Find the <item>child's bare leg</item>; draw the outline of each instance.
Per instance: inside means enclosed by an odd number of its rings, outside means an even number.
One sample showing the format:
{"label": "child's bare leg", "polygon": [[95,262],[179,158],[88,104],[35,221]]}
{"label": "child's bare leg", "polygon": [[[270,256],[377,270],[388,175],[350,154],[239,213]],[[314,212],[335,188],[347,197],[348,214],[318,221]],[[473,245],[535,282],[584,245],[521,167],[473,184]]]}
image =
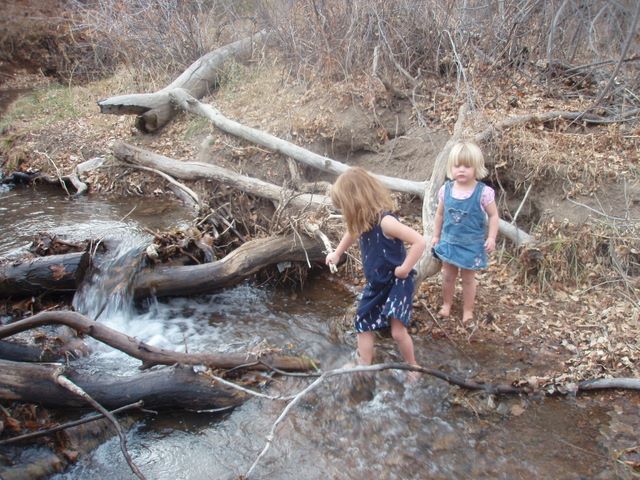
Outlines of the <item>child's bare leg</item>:
{"label": "child's bare leg", "polygon": [[476,294],[476,286],[475,271],[463,269],[461,271],[463,304],[463,322],[471,321],[473,318],[473,313]]}
{"label": "child's bare leg", "polygon": [[[395,318],[391,318],[391,333],[398,346],[400,352],[406,363],[413,365],[417,365],[415,358],[413,342],[411,337],[403,323],[399,320]],[[410,371],[407,376],[410,382],[414,382],[420,377],[420,372]]]}
{"label": "child's bare leg", "polygon": [[442,264],[442,276],[443,280],[442,289],[443,303],[441,308],[438,313],[441,317],[448,317],[450,314],[452,304],[455,290],[455,285],[458,272],[458,267],[448,263],[444,262]]}
{"label": "child's bare leg", "polygon": [[367,332],[361,332],[357,334],[357,342],[359,358],[359,364],[366,365],[371,365],[373,362],[374,347],[374,343],[375,337],[373,332],[369,331]]}

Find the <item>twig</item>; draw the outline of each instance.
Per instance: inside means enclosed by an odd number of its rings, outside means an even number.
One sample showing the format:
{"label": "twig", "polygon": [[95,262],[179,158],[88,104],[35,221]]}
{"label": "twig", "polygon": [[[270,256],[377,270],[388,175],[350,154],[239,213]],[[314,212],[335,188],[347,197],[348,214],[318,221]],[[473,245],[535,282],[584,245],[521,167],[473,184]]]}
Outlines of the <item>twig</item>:
{"label": "twig", "polygon": [[146,480],[146,478],[134,463],[127,450],[126,438],[119,424],[113,415],[78,386],[62,375],[61,374],[56,376],[56,381],[59,385],[85,400],[97,410],[103,414],[114,426],[120,439],[120,446],[124,456],[128,464],[135,475],[142,480]]}
{"label": "twig", "polygon": [[129,163],[125,163],[127,167],[137,169],[153,172],[162,177],[170,183],[179,188],[189,195],[196,203],[200,208],[202,204],[197,194],[191,189],[185,185],[179,182],[169,175],[159,170],[152,168],[139,165],[134,165]]}
{"label": "twig", "polygon": [[134,205],[134,207],[124,216],[119,220],[120,223],[124,221],[127,218],[136,210],[137,206],[138,205]]}
{"label": "twig", "polygon": [[68,196],[72,196],[71,195],[66,186],[66,184],[61,173],[59,169],[55,163],[47,153],[38,151],[35,151],[35,153],[42,155],[52,164],[54,168],[59,181],[59,182],[65,191]]}
{"label": "twig", "polygon": [[511,222],[512,226],[516,221],[518,216],[523,206],[526,201],[531,190],[533,184],[530,184],[518,208],[515,213]]}
{"label": "twig", "polygon": [[244,387],[233,382],[228,381],[220,377],[210,373],[209,372],[208,376],[220,383],[231,388],[238,390],[245,393],[259,398],[263,398],[271,400],[289,400],[296,395],[284,396],[274,396],[260,393],[250,389]]}
{"label": "twig", "polygon": [[[56,432],[87,423],[104,418],[104,414],[101,413],[92,415],[82,419],[73,421],[58,425],[55,427],[49,429],[13,437],[4,440],[0,440],[0,445],[10,444],[25,440],[30,440],[44,436],[50,435]],[[110,411],[111,414],[121,413],[121,412],[132,409],[142,409],[144,401],[139,401]],[[151,412],[150,410],[146,410],[144,411]]]}
{"label": "twig", "polygon": [[626,218],[618,217],[613,216],[605,214],[604,212],[597,210],[585,204],[576,201],[571,199],[572,198],[567,198],[568,201],[578,206],[580,206],[589,210],[610,220],[625,221],[635,222],[636,220],[632,219],[630,220]]}
{"label": "twig", "polygon": [[597,98],[590,107],[586,109],[584,113],[594,110],[600,103],[608,93],[611,88],[627,54],[629,48],[633,39],[637,34],[636,28],[640,15],[640,2],[636,2],[636,8],[633,19],[632,19],[630,28],[624,43],[620,57],[613,72],[610,77],[608,82],[604,89],[600,93]]}
{"label": "twig", "polygon": [[436,317],[432,312],[425,301],[421,300],[420,302],[424,309],[425,308],[432,318],[433,320],[443,333],[452,345],[469,361],[473,362],[473,358],[472,360],[457,344],[448,334],[447,332],[439,322]]}
{"label": "twig", "polygon": [[278,426],[298,402],[308,393],[320,386],[325,379],[335,376],[361,372],[377,372],[390,369],[395,369],[415,371],[431,375],[457,385],[476,390],[482,390],[488,393],[521,393],[525,390],[506,385],[495,385],[483,384],[459,378],[440,371],[424,367],[411,365],[404,363],[389,363],[387,364],[381,364],[348,368],[341,368],[327,371],[323,373],[309,385],[301,391],[293,396],[291,401],[284,409],[274,423],[269,433],[266,437],[267,441],[264,447],[245,475],[246,480],[250,478],[259,462],[267,453],[275,437],[275,433]]}
{"label": "twig", "polygon": [[[306,230],[322,242],[325,247],[324,253],[328,254],[333,251],[330,241],[326,235],[321,231],[319,226],[314,223],[307,221],[304,225],[305,230]],[[337,268],[335,264],[331,263],[329,266],[331,274],[337,273]]]}

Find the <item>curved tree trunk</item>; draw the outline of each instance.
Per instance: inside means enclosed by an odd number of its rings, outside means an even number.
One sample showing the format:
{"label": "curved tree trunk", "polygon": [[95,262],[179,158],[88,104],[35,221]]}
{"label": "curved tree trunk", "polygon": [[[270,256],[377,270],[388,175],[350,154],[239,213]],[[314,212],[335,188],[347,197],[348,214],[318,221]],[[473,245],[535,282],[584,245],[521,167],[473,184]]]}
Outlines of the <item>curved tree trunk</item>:
{"label": "curved tree trunk", "polygon": [[[227,118],[220,112],[210,105],[200,102],[183,89],[175,89],[168,93],[178,106],[183,109],[209,119],[213,125],[221,130],[292,158],[304,164],[328,173],[338,175],[349,169],[350,166],[327,157],[315,153],[267,133],[241,124]],[[420,182],[374,174],[387,188],[416,195],[423,195],[425,187],[425,182]]]}
{"label": "curved tree trunk", "polygon": [[244,244],[219,261],[195,266],[175,267],[161,267],[148,271],[144,271],[138,275],[134,284],[134,296],[139,297],[154,295],[158,297],[172,295],[180,296],[207,293],[236,284],[265,267],[287,261],[319,261],[324,259],[323,246],[320,241],[304,236],[291,235],[286,237],[275,237],[254,240]]}
{"label": "curved tree trunk", "polygon": [[241,368],[256,370],[268,370],[272,367],[281,370],[292,371],[309,370],[315,368],[317,363],[310,359],[289,356],[253,353],[228,353],[224,354],[206,353],[185,353],[158,348],[147,344],[98,322],[89,319],[80,313],[68,311],[49,311],[39,313],[31,317],[0,327],[0,340],[15,334],[45,325],[62,324],[74,329],[81,335],[88,335],[143,362],[142,369],[147,369],[156,365],[202,365],[212,368],[222,369]]}
{"label": "curved tree trunk", "polygon": [[249,37],[232,43],[205,55],[195,62],[168,86],[157,92],[149,94],[133,94],[111,97],[98,102],[101,113],[118,114],[137,114],[136,127],[146,133],[154,132],[166,125],[175,115],[178,111],[172,104],[168,93],[176,88],[183,88],[196,98],[201,98],[208,93],[218,82],[220,68],[229,57],[250,52],[255,42],[263,40],[267,34],[263,31]]}

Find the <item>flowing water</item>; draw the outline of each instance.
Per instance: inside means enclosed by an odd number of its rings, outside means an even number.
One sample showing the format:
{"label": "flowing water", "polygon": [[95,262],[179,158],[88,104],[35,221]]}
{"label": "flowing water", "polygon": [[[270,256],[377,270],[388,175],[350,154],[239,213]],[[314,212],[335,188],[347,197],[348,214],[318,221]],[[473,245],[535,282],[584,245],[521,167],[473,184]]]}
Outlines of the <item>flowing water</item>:
{"label": "flowing water", "polygon": [[[375,375],[375,382],[333,377],[302,399],[282,421],[266,454],[257,465],[251,478],[268,479],[435,479],[626,478],[614,456],[617,451],[639,441],[638,395],[614,393],[573,397],[526,399],[507,397],[494,398],[463,392],[435,378],[425,377],[415,386],[406,386],[402,372],[385,371]],[[352,334],[337,334],[332,328],[355,299],[328,279],[310,279],[302,291],[264,289],[247,283],[210,295],[150,301],[134,306],[123,291],[116,295],[105,291],[100,276],[76,296],[75,307],[90,314],[101,311],[100,322],[159,347],[192,352],[241,352],[268,345],[286,348],[319,359],[323,370],[340,366],[351,358],[354,341]],[[267,434],[287,403],[252,397],[244,405],[223,413],[175,411],[146,416],[128,430],[128,447],[133,459],[148,479],[233,479],[246,474],[265,446]],[[18,249],[34,231],[46,229],[81,237],[121,231],[142,233],[142,226],[159,229],[158,216],[123,218],[133,206],[103,199],[60,199],[49,194],[15,200],[13,191],[0,192],[3,252]],[[464,346],[465,354],[448,342],[418,335],[414,340],[419,363],[464,375],[496,378],[508,370],[528,367],[503,345]],[[51,478],[62,480],[96,478],[135,479],[123,457],[116,436],[81,458],[72,468]],[[92,355],[74,363],[79,370],[126,375],[136,374],[140,362],[95,342]],[[146,238],[125,234],[127,240],[100,266],[104,276],[123,258],[136,253]],[[273,395],[300,392],[311,380],[277,376],[265,391]],[[392,339],[379,339],[378,360],[399,360]],[[185,214],[176,205],[161,215],[165,223],[185,221]],[[153,207],[141,200],[138,212]]]}

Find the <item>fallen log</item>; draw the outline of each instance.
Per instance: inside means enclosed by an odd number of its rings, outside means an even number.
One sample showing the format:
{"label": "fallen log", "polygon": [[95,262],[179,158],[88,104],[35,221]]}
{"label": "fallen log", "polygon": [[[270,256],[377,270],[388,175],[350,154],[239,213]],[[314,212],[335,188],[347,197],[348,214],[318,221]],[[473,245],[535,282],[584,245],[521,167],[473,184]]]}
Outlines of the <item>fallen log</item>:
{"label": "fallen log", "polygon": [[65,339],[62,344],[56,344],[52,347],[48,345],[46,346],[8,341],[0,341],[0,359],[24,362],[57,362],[66,360],[69,358],[75,358],[83,356],[88,353],[88,348],[81,339],[77,338]]}
{"label": "fallen log", "polygon": [[185,296],[212,292],[238,283],[267,266],[290,261],[320,261],[324,259],[323,246],[321,242],[306,236],[290,235],[285,237],[273,237],[254,240],[244,244],[219,261],[193,266],[171,267],[157,267],[152,270],[144,270],[136,278],[133,288],[135,297],[145,297],[153,295],[158,297],[169,296]]}
{"label": "fallen log", "polygon": [[75,252],[66,254],[39,257],[26,261],[0,264],[0,297],[10,297],[32,295],[39,295],[43,293],[59,293],[74,292],[79,284],[84,268],[90,260],[88,252]]}
{"label": "fallen log", "polygon": [[248,398],[243,392],[224,386],[215,385],[204,375],[196,373],[190,368],[175,367],[143,373],[129,377],[117,377],[104,374],[82,374],[70,370],[61,364],[37,364],[0,360],[0,400],[39,404],[51,408],[89,408],[84,400],[58,384],[55,378],[63,374],[88,393],[103,406],[113,409],[128,405],[134,400],[142,400],[146,408],[159,409],[179,408],[198,410],[238,406]]}
{"label": "fallen log", "polygon": [[268,370],[272,367],[284,371],[302,371],[314,369],[318,365],[312,359],[270,354],[261,355],[257,353],[229,353],[223,354],[201,353],[186,353],[167,350],[152,346],[92,320],[77,312],[65,311],[47,311],[0,327],[0,340],[21,332],[46,325],[63,324],[77,331],[79,335],[88,335],[95,339],[142,361],[141,369],[147,369],[156,365],[203,365],[210,368],[223,369],[241,368],[256,370]]}
{"label": "fallen log", "polygon": [[[183,89],[174,89],[170,95],[175,104],[186,111],[199,115],[211,121],[213,125],[223,131],[283,154],[313,168],[336,175],[343,173],[351,167],[348,165],[310,151],[265,132],[243,125],[227,118],[219,111],[210,105],[200,102]],[[425,182],[414,181],[374,174],[387,188],[420,196],[424,194]]]}
{"label": "fallen log", "polygon": [[326,195],[314,194],[306,194],[292,195],[279,186],[254,178],[238,174],[230,170],[215,165],[196,162],[183,162],[167,157],[121,142],[116,142],[112,149],[114,155],[119,161],[157,170],[183,180],[211,179],[253,195],[277,202],[287,199],[289,205],[300,210],[308,208],[331,207],[330,199]]}
{"label": "fallen log", "polygon": [[[323,207],[333,210],[333,206],[328,196],[320,194],[293,194],[274,184],[255,178],[244,176],[218,166],[196,162],[183,162],[167,157],[118,141],[113,147],[114,156],[123,162],[156,170],[184,180],[212,179],[251,194],[277,202],[281,201],[289,195],[288,204],[300,210]],[[505,221],[500,219],[499,232],[518,246],[533,243],[533,237]],[[427,273],[424,278],[433,274],[437,271],[438,264],[429,258],[431,254],[427,252],[423,258],[430,265],[425,269]],[[446,164],[446,156],[454,142],[450,142],[441,153],[438,158]],[[431,238],[432,223],[423,223],[425,227],[425,237]],[[426,210],[423,210],[423,217],[433,218],[433,214],[425,214]],[[444,172],[440,176],[444,182]],[[432,182],[427,182],[423,184],[429,186]],[[436,207],[432,207],[434,213]]]}
{"label": "fallen log", "polygon": [[220,69],[226,60],[231,57],[250,52],[255,42],[263,40],[266,36],[266,32],[262,31],[254,35],[227,45],[205,55],[196,61],[168,86],[154,93],[146,94],[133,94],[111,97],[98,102],[101,113],[116,114],[137,114],[136,126],[141,132],[149,133],[157,131],[169,122],[179,110],[172,104],[169,95],[170,91],[176,88],[188,90],[193,97],[200,98],[209,93],[219,80]]}

